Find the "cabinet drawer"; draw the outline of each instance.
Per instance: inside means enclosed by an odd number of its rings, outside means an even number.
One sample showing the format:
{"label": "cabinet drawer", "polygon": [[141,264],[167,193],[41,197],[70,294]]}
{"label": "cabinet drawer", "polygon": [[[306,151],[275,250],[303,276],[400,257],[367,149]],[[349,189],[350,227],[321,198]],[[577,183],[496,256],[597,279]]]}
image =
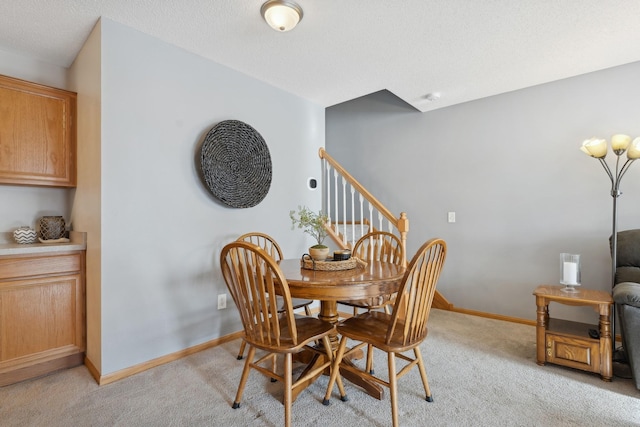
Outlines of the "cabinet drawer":
{"label": "cabinet drawer", "polygon": [[547,362],[574,368],[594,372],[600,372],[600,360],[599,341],[586,338],[569,337],[561,335],[557,335],[552,332],[547,332],[545,339],[545,350]]}
{"label": "cabinet drawer", "polygon": [[82,267],[82,261],[81,254],[65,254],[67,255],[44,256],[17,258],[10,258],[0,259],[0,281],[8,279],[44,275],[52,275],[80,271]]}

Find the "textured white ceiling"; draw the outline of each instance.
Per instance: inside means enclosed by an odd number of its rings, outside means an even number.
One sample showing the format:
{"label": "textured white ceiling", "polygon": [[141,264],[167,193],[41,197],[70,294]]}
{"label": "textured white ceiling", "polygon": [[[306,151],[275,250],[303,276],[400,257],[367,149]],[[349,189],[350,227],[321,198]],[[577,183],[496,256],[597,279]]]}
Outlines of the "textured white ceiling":
{"label": "textured white ceiling", "polygon": [[[0,49],[63,66],[70,66],[95,23],[102,16],[124,24],[327,107],[386,88],[422,112],[640,60],[640,0],[296,0],[304,11],[304,18],[294,30],[284,33],[275,32],[262,19],[259,12],[263,0],[0,0]],[[440,100],[429,102],[425,96],[433,92],[440,93]]]}

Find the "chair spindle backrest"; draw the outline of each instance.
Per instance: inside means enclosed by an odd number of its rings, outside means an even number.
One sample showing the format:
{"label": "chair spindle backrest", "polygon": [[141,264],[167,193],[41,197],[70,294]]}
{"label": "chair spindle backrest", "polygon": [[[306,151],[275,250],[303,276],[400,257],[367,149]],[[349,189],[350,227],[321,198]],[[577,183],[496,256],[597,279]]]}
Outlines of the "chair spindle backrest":
{"label": "chair spindle backrest", "polygon": [[242,241],[249,242],[255,244],[263,249],[273,258],[277,261],[279,261],[283,259],[282,251],[280,247],[274,239],[270,236],[266,234],[258,232],[251,232],[242,235],[237,238],[237,241]]}
{"label": "chair spindle backrest", "polygon": [[382,231],[375,231],[366,234],[359,239],[355,244],[352,251],[353,255],[364,261],[378,260],[379,261],[389,262],[398,265],[402,265],[404,258],[404,248],[399,238],[395,235],[391,233]]}
{"label": "chair spindle backrest", "polygon": [[[247,341],[259,347],[280,346],[284,344],[297,344],[296,340],[297,334],[289,288],[286,280],[275,260],[262,248],[250,242],[236,241],[226,245],[223,249],[220,256],[220,263],[224,279],[231,295],[238,309],[245,331]],[[278,295],[282,298],[278,307]]]}
{"label": "chair spindle backrest", "polygon": [[426,337],[427,323],[438,279],[443,267],[447,250],[445,240],[435,238],[430,240],[423,244],[411,261],[406,271],[398,293],[386,339],[389,343],[398,326],[403,328],[402,335],[404,344],[409,344]]}

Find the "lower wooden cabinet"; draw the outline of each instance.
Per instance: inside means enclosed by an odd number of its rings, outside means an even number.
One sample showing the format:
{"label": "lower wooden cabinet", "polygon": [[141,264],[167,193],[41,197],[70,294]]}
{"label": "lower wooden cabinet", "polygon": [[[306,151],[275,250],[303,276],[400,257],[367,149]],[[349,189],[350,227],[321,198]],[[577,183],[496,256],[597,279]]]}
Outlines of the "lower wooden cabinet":
{"label": "lower wooden cabinet", "polygon": [[[584,335],[565,335],[547,330],[546,337],[546,362],[566,366],[596,373],[601,373],[600,346],[599,339],[590,339],[588,336],[588,328],[585,328]],[[553,319],[557,324],[557,319]]]}
{"label": "lower wooden cabinet", "polygon": [[0,386],[39,376],[60,369],[75,366],[83,363],[85,348],[85,314],[84,251],[75,251],[70,253],[46,255],[0,256]]}

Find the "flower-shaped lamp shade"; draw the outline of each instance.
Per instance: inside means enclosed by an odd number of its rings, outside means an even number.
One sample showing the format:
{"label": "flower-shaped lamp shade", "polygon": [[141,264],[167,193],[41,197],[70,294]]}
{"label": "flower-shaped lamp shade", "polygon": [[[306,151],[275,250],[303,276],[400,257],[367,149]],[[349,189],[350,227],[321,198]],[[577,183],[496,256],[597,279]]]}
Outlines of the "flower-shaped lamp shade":
{"label": "flower-shaped lamp shade", "polygon": [[606,157],[607,151],[607,141],[604,139],[595,138],[591,138],[584,141],[580,149],[587,154],[595,158],[602,158]]}
{"label": "flower-shaped lamp shade", "polygon": [[622,154],[627,148],[631,142],[631,137],[627,135],[620,134],[612,135],[611,142],[611,147],[614,152],[618,155]]}
{"label": "flower-shaped lamp shade", "polygon": [[627,150],[627,155],[628,159],[633,160],[640,158],[640,137],[636,137],[630,144]]}

